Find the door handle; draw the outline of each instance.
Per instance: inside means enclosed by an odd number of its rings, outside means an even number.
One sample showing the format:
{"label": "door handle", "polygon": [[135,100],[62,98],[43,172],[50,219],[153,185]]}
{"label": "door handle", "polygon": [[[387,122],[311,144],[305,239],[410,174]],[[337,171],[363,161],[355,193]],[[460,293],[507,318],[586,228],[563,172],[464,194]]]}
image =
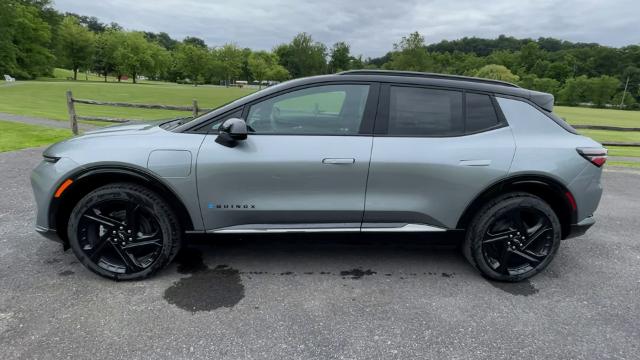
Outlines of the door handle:
{"label": "door handle", "polygon": [[355,163],[355,159],[353,158],[326,158],[322,160],[322,163],[327,164],[351,164]]}
{"label": "door handle", "polygon": [[491,160],[460,160],[459,165],[464,166],[490,166],[491,164]]}

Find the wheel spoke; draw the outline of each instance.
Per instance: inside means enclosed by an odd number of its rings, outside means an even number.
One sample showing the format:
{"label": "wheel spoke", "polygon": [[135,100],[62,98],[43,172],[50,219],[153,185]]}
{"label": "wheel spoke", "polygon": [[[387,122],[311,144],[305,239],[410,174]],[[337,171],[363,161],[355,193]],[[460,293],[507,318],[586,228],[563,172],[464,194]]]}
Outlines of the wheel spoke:
{"label": "wheel spoke", "polygon": [[108,234],[107,236],[106,234],[101,237],[99,241],[91,250],[90,259],[94,261],[95,261],[102,252],[105,246],[109,241],[108,240]]}
{"label": "wheel spoke", "polygon": [[122,247],[124,249],[128,249],[132,248],[145,246],[152,245],[159,247],[162,247],[162,239],[156,238],[153,239],[140,241],[136,241],[128,244]]}
{"label": "wheel spoke", "polygon": [[518,232],[523,235],[528,235],[528,231],[527,227],[522,218],[520,209],[516,209],[511,212],[510,217],[511,222],[514,227],[517,231]]}
{"label": "wheel spoke", "polygon": [[122,248],[119,245],[115,244],[113,246],[116,252],[122,259],[126,268],[130,270],[132,272],[136,272],[142,269],[143,268],[139,263],[127,250]]}
{"label": "wheel spoke", "polygon": [[128,229],[130,229],[135,235],[137,232],[138,227],[137,218],[138,214],[141,207],[139,204],[133,203],[129,203],[128,205],[127,203],[126,214],[126,224]]}
{"label": "wheel spoke", "polygon": [[98,223],[110,229],[115,227],[122,226],[122,223],[119,221],[110,217],[105,216],[100,214],[95,213],[93,214],[84,214],[83,217]]}
{"label": "wheel spoke", "polygon": [[525,252],[518,250],[512,250],[512,253],[533,263],[536,264],[540,263],[543,260],[540,257],[530,252],[529,251]]}
{"label": "wheel spoke", "polygon": [[549,226],[544,226],[544,224],[542,224],[536,230],[533,234],[527,237],[525,241],[523,241],[523,244],[521,248],[523,250],[527,248],[533,243],[539,239],[543,234],[553,229]]}
{"label": "wheel spoke", "polygon": [[508,263],[510,256],[510,252],[509,248],[505,245],[500,256],[498,269],[497,267],[496,271],[504,274],[508,274]]}
{"label": "wheel spoke", "polygon": [[488,244],[486,243],[491,243],[509,240],[511,235],[515,235],[515,231],[511,230],[509,230],[496,234],[491,234],[487,232],[483,240],[483,243]]}

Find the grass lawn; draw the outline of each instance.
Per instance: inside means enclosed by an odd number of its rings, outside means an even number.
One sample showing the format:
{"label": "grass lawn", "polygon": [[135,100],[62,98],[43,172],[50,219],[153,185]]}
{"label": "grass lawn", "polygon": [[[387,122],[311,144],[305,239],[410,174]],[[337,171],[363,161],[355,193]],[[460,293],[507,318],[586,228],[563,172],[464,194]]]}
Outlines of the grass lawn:
{"label": "grass lawn", "polygon": [[72,136],[70,130],[58,129],[40,126],[0,120],[0,152],[4,152],[9,151],[32,147],[36,147],[53,143]]}
{"label": "grass lawn", "polygon": [[640,128],[640,111],[628,111],[609,109],[603,109],[578,107],[554,106],[554,112],[571,124],[576,125],[599,125],[625,127],[635,127]]}
{"label": "grass lawn", "polygon": [[578,132],[586,136],[590,137],[599,142],[636,142],[640,143],[640,132],[620,131],[601,130],[579,129]]}
{"label": "grass lawn", "polygon": [[[253,92],[253,89],[228,88],[212,86],[197,86],[147,82],[142,84],[120,83],[111,83],[79,81],[26,81],[17,83],[13,86],[0,87],[0,112],[61,120],[68,120],[65,94],[66,90],[71,90],[75,98],[82,98],[109,101],[174,105],[191,105],[193,98],[197,99],[200,107],[207,108],[213,108]],[[127,118],[144,120],[167,118],[190,115],[189,112],[158,110],[152,110],[76,104],[76,111],[78,115],[88,115]]]}
{"label": "grass lawn", "polygon": [[636,157],[640,157],[640,147],[624,147],[614,146],[610,146],[606,148],[609,150],[609,156],[617,156]]}

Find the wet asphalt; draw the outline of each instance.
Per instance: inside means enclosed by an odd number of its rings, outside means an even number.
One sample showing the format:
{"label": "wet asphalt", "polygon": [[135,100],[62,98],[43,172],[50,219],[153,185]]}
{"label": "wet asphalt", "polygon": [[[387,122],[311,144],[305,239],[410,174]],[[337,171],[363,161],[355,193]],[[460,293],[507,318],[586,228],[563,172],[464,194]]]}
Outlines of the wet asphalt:
{"label": "wet asphalt", "polygon": [[489,282],[474,271],[454,248],[437,246],[431,241],[394,235],[381,237],[343,236],[286,236],[222,238],[208,241],[196,238],[169,268],[145,282],[114,282],[100,278],[82,267],[70,251],[64,253],[59,245],[40,237],[33,230],[35,211],[28,179],[29,170],[40,160],[41,148],[0,154],[0,359],[58,359],[62,358],[123,359],[401,359],[419,358],[494,359],[502,358],[579,359],[638,359],[640,355],[640,172],[612,169],[604,174],[605,193],[597,214],[597,223],[584,237],[564,241],[554,261],[546,271],[527,282],[511,284]]}

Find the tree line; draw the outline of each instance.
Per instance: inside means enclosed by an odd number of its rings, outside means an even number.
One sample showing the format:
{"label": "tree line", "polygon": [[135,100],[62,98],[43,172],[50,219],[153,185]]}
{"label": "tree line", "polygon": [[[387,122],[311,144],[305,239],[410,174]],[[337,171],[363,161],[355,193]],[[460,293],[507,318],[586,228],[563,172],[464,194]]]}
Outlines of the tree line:
{"label": "tree line", "polygon": [[196,84],[207,83],[230,83],[236,80],[256,81],[260,83],[267,80],[282,81],[287,79],[335,72],[352,69],[382,69],[422,71],[484,77],[512,82],[528,88],[554,94],[558,102],[571,105],[590,103],[599,106],[624,104],[626,108],[637,108],[640,97],[640,46],[633,45],[617,48],[591,43],[575,43],[552,38],[520,39],[502,35],[495,39],[469,38],[426,44],[423,36],[418,31],[401,38],[385,56],[364,59],[354,55],[346,42],[338,42],[329,47],[305,33],[298,34],[290,42],[276,46],[272,51],[256,51],[229,43],[211,48],[201,39],[191,36],[179,41],[165,33],[126,31],[117,23],[103,24],[97,18],[70,13],[62,14],[51,7],[50,0],[6,0],[0,3],[0,71],[22,79],[51,75],[54,67],[73,69],[75,79],[79,71],[91,71],[102,75],[106,82],[109,75],[119,79],[126,75],[135,80],[142,75],[152,79]]}

